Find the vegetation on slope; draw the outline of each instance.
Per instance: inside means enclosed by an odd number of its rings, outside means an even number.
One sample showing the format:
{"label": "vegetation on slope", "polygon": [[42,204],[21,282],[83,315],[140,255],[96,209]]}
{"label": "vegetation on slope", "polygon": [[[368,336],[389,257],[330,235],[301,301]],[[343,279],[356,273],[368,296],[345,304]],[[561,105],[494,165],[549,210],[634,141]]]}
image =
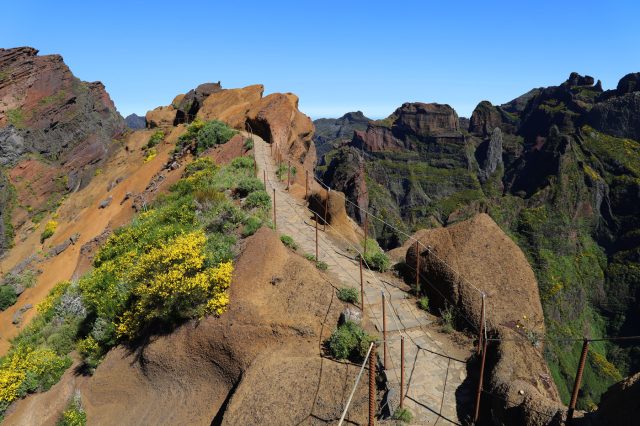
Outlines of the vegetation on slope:
{"label": "vegetation on slope", "polygon": [[[228,166],[218,167],[208,158],[199,158],[185,168],[183,178],[128,225],[116,230],[95,256],[93,270],[76,282],[61,282],[39,306],[37,316],[13,341],[8,354],[0,360],[0,413],[11,403],[29,393],[47,389],[58,380],[71,363],[69,353],[75,349],[81,354],[89,371],[96,367],[109,349],[119,343],[130,345],[144,344],[149,335],[167,331],[189,319],[222,314],[229,301],[226,291],[230,283],[236,244],[251,222],[253,229],[268,223],[269,197],[261,186],[240,184],[253,177],[253,158],[241,157],[233,160]],[[267,203],[247,203],[248,197],[263,193]],[[240,198],[240,194],[248,195],[247,199]]]}

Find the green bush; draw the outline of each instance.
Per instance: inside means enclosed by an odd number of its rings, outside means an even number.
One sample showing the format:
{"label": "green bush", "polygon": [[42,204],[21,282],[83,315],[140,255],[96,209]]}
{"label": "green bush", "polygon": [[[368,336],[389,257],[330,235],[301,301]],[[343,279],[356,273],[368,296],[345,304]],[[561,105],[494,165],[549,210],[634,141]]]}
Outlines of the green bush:
{"label": "green bush", "polygon": [[253,170],[254,168],[254,159],[250,157],[246,156],[242,156],[244,157],[237,157],[232,160],[229,166],[233,169],[240,169]]}
{"label": "green bush", "polygon": [[9,285],[0,286],[0,312],[15,304],[17,300],[17,296],[13,286]]}
{"label": "green bush", "polygon": [[217,120],[213,120],[206,123],[199,131],[196,138],[197,142],[197,146],[196,153],[200,153],[213,146],[226,143],[228,141],[238,132],[230,127],[223,122]]}
{"label": "green bush", "polygon": [[181,147],[191,146],[195,154],[199,154],[213,146],[225,143],[238,132],[220,121],[214,120],[206,122],[196,119],[187,127],[187,131],[182,135],[178,139],[176,150],[179,151]]}
{"label": "green bush", "polygon": [[426,296],[424,296],[419,299],[418,298],[417,304],[419,308],[425,311],[429,311],[429,298]]}
{"label": "green bush", "polygon": [[244,142],[244,146],[245,150],[249,150],[253,149],[254,145],[254,142],[252,138],[246,138]]}
{"label": "green bush", "polygon": [[268,209],[271,204],[271,198],[267,192],[263,190],[257,190],[248,195],[243,206],[248,209],[257,208]]}
{"label": "green bush", "polygon": [[[385,272],[389,270],[390,266],[390,261],[388,257],[379,246],[376,240],[372,239],[367,239],[363,244],[366,248],[366,254],[364,254],[363,262],[369,269],[376,270],[381,272]],[[358,255],[358,259],[363,256]]]}
{"label": "green bush", "polygon": [[235,189],[236,193],[241,197],[245,197],[251,193],[260,190],[265,190],[265,187],[262,181],[256,178],[252,177],[243,177],[238,183]]}
{"label": "green bush", "polygon": [[404,408],[397,408],[394,413],[393,415],[393,419],[407,424],[411,423],[413,419],[413,415],[408,409]]}
{"label": "green bush", "polygon": [[358,292],[355,288],[349,287],[344,287],[337,290],[337,295],[338,299],[344,302],[351,303],[355,304],[359,302],[359,297]]}
{"label": "green bush", "polygon": [[290,248],[294,251],[298,249],[298,245],[297,244],[293,239],[293,238],[287,235],[281,235],[280,238],[281,242],[286,246]]}
{"label": "green bush", "polygon": [[350,359],[354,361],[360,361],[365,357],[371,342],[375,341],[375,338],[364,331],[361,326],[351,321],[348,321],[336,328],[328,340],[327,345],[332,356],[338,359]]}
{"label": "green bush", "polygon": [[[279,180],[285,180],[288,176],[288,165],[283,163],[280,163],[276,171],[276,176],[277,176]],[[290,170],[291,176],[292,179],[296,174],[297,170],[295,166],[291,166]]]}
{"label": "green bush", "polygon": [[247,237],[252,235],[262,226],[263,222],[259,217],[255,216],[250,216],[245,220],[243,229],[242,234],[243,237]]}
{"label": "green bush", "polygon": [[156,146],[162,142],[165,136],[165,133],[161,130],[156,130],[152,135],[143,149],[146,150],[152,148]]}
{"label": "green bush", "polygon": [[326,262],[318,260],[317,262],[316,260],[316,267],[321,270],[324,271],[325,271],[328,269],[328,265]]}
{"label": "green bush", "polygon": [[441,318],[441,330],[445,333],[450,333],[454,331],[455,321],[455,313],[454,309],[451,305],[447,305],[445,308],[440,310]]}
{"label": "green bush", "polygon": [[310,261],[316,261],[316,259],[315,255],[309,253],[305,253],[304,255],[305,259],[309,260]]}

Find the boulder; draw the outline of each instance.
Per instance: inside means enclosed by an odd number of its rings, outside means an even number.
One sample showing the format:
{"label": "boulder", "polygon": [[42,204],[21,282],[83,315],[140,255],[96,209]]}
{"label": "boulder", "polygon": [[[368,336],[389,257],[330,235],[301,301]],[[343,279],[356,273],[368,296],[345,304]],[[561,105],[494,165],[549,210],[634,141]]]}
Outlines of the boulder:
{"label": "boulder", "polygon": [[198,112],[197,117],[205,121],[215,119],[223,121],[235,128],[243,130],[247,130],[245,124],[247,113],[250,108],[251,104],[259,102],[265,89],[262,85],[252,85],[243,88],[235,89],[227,89],[219,91],[211,95],[204,100],[201,107]]}
{"label": "boulder", "polygon": [[102,209],[106,208],[107,207],[111,204],[112,200],[112,196],[109,196],[108,198],[104,200],[99,203],[99,208]]}
{"label": "boulder", "polygon": [[597,411],[595,412],[593,424],[597,426],[630,424],[630,419],[636,419],[640,418],[640,372],[621,381],[613,385],[603,394]]}
{"label": "boulder", "polygon": [[209,96],[222,90],[220,82],[215,83],[205,83],[198,86],[179,98],[174,99],[172,105],[176,108],[177,112],[175,119],[175,124],[193,121],[204,102]]}
{"label": "boulder", "polygon": [[151,128],[172,126],[176,119],[177,110],[171,105],[167,106],[162,106],[158,107],[153,110],[147,112],[145,117],[146,123],[147,128]]}
{"label": "boulder", "polygon": [[362,324],[362,313],[359,309],[352,307],[348,307],[343,311],[341,312],[339,322],[341,325],[348,321],[353,322],[357,324]]}
{"label": "boulder", "polygon": [[[536,278],[522,251],[487,214],[480,214],[472,218],[448,227],[420,231],[414,235],[426,249],[419,248],[421,274],[430,279],[422,289],[430,298],[433,307],[441,308],[449,304],[456,306],[473,327],[478,328],[481,316],[481,292],[485,293],[488,336],[507,339],[490,346],[488,369],[490,373],[487,390],[512,402],[507,406],[498,398],[494,398],[493,405],[494,415],[506,424],[514,418],[528,419],[522,424],[541,424],[527,411],[541,411],[553,416],[563,410],[560,398],[543,355],[543,347],[539,338],[545,334],[544,318]],[[416,265],[416,247],[412,243],[407,250],[406,261],[408,265]]]}

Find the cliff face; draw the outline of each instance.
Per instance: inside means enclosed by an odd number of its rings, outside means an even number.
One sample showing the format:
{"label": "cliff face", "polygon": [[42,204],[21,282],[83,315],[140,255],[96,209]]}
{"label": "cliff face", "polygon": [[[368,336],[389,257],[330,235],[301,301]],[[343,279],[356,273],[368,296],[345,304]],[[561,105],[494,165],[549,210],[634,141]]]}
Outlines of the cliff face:
{"label": "cliff face", "polygon": [[[17,187],[18,206],[17,218],[13,217],[14,224],[19,225],[31,217],[52,207],[64,192],[80,189],[86,186],[100,164],[114,148],[113,139],[124,133],[125,125],[101,82],[86,83],[74,77],[60,55],[39,56],[37,50],[29,47],[9,49],[0,49],[0,166],[9,177],[15,176],[16,167],[29,169],[33,173]],[[0,208],[0,216],[10,217],[5,203]],[[32,179],[37,175],[40,185],[33,185]],[[26,195],[23,187],[29,186],[31,193]],[[31,164],[24,163],[27,158],[32,158]],[[18,183],[10,179],[12,185]]]}
{"label": "cliff face", "polygon": [[[636,272],[640,266],[637,217],[640,213],[640,135],[638,131],[640,87],[638,73],[625,76],[615,90],[605,91],[592,77],[573,74],[559,86],[534,89],[503,105],[481,102],[471,116],[468,129],[459,129],[454,111],[443,105],[405,104],[385,120],[371,123],[366,131],[357,132],[350,143],[326,154],[332,160],[321,174],[327,184],[344,192],[351,201],[363,206],[407,234],[422,228],[456,223],[478,213],[486,212],[512,237],[525,253],[536,274],[549,335],[556,337],[611,334],[639,334],[640,278]],[[586,385],[588,389],[578,402],[584,407],[598,401],[600,393],[621,376],[638,370],[640,358],[633,348],[597,347],[598,355],[587,367]],[[551,342],[545,354],[562,399],[568,399],[581,346]],[[378,221],[371,221],[369,232],[382,244],[391,247],[401,244],[406,237]],[[351,209],[350,214],[363,222],[358,213]]]}
{"label": "cliff face", "polygon": [[360,111],[346,113],[339,119],[325,118],[314,120],[315,131],[313,139],[316,146],[316,150],[320,165],[324,165],[323,156],[334,148],[338,148],[343,143],[350,141],[355,130],[365,130],[371,120]]}

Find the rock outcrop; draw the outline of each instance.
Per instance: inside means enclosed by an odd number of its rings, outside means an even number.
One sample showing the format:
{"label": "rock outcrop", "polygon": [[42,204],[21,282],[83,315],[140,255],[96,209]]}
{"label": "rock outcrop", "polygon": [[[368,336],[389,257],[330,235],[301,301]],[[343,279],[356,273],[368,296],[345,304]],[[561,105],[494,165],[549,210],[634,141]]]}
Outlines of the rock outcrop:
{"label": "rock outcrop", "polygon": [[[203,120],[220,120],[237,129],[254,133],[261,137],[288,158],[298,163],[312,174],[317,159],[312,139],[314,128],[310,118],[299,111],[297,95],[289,93],[274,93],[263,97],[264,87],[259,84],[236,89],[223,89],[217,84],[208,83],[197,88],[184,95],[178,95],[169,106],[162,106],[146,113],[147,127],[166,127],[184,122],[184,117],[188,117],[188,123],[195,118]],[[295,179],[304,181],[304,173],[297,173]]]}
{"label": "rock outcrop", "polygon": [[[481,318],[481,303],[480,290],[486,294],[488,336],[506,340],[490,345],[488,391],[499,396],[492,399],[492,416],[503,424],[546,424],[562,407],[559,395],[543,356],[543,345],[540,339],[545,333],[544,317],[535,276],[522,251],[497,225],[488,215],[482,214],[448,227],[421,231],[414,235],[428,250],[420,249],[420,266],[422,275],[429,278],[424,290],[436,308],[452,304],[477,328]],[[413,243],[406,253],[406,262],[410,265],[416,265],[416,251]],[[531,409],[548,413],[549,417],[541,419],[528,413]],[[511,402],[506,405],[502,399],[506,399]]]}
{"label": "rock outcrop", "polygon": [[613,385],[603,394],[601,402],[596,412],[588,416],[588,420],[591,420],[591,424],[599,426],[628,424],[633,419],[638,419],[640,415],[640,372]]}
{"label": "rock outcrop", "polygon": [[[16,174],[12,171],[29,155],[37,159],[31,161],[41,164],[35,168],[45,175],[28,175],[21,185],[31,186],[34,179],[46,180],[49,184],[40,186],[41,192],[35,191],[29,195],[29,214],[37,214],[47,208],[47,203],[53,203],[66,191],[79,189],[86,186],[102,163],[117,147],[112,141],[124,132],[125,124],[102,84],[98,82],[89,83],[81,81],[74,76],[59,55],[38,56],[38,50],[28,47],[0,49],[0,165],[7,169],[10,179]],[[0,204],[0,216],[4,216],[6,229],[7,214],[1,212],[5,207]],[[17,183],[11,179],[12,185]]]}

